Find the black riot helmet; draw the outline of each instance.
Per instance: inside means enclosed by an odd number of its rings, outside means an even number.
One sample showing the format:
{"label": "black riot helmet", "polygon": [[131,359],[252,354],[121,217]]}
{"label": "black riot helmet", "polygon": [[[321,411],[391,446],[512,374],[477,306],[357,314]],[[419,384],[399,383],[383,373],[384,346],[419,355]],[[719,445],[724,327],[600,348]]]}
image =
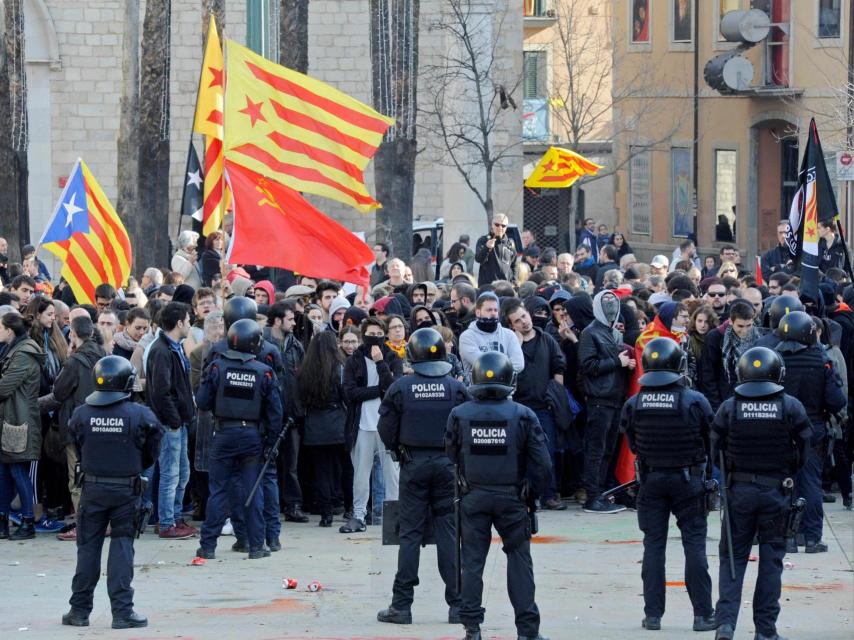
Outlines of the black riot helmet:
{"label": "black riot helmet", "polygon": [[816,343],[816,328],[810,315],[803,311],[793,311],[784,315],[776,329],[775,333],[781,340],[778,346],[778,351],[793,353],[800,351]]}
{"label": "black riot helmet", "polygon": [[751,348],[740,357],[737,366],[737,379],[739,384],[735,387],[735,391],[738,395],[749,398],[769,396],[779,392],[784,389],[782,385],[785,375],[785,367],[781,356],[774,350],[760,346]]}
{"label": "black riot helmet", "polygon": [[421,328],[412,333],[406,347],[406,353],[413,369],[416,373],[430,377],[441,377],[447,375],[453,367],[447,360],[446,348],[444,340],[439,332],[432,328]]}
{"label": "black riot helmet", "polygon": [[479,356],[475,362],[472,369],[470,392],[473,397],[479,400],[501,400],[510,395],[515,390],[516,376],[511,360],[504,354],[496,351],[490,351]]}
{"label": "black riot helmet", "polygon": [[685,353],[675,341],[668,338],[658,337],[649,341],[643,350],[642,359],[642,366],[645,373],[638,379],[641,385],[647,387],[659,387],[672,384],[680,380],[686,367],[687,361]]}
{"label": "black riot helmet", "polygon": [[767,314],[768,327],[772,329],[777,329],[781,320],[786,314],[796,311],[804,311],[804,306],[798,298],[788,294],[784,294],[775,298],[768,307]]}
{"label": "black riot helmet", "polygon": [[256,320],[243,318],[236,321],[229,327],[227,334],[227,342],[229,349],[242,353],[256,355],[260,352],[263,339],[261,327]]}
{"label": "black riot helmet", "polygon": [[243,296],[236,296],[231,298],[225,303],[223,311],[223,318],[226,332],[232,324],[241,319],[245,319],[256,320],[257,312],[257,305],[254,300]]}
{"label": "black riot helmet", "polygon": [[136,376],[136,371],[133,365],[125,358],[118,356],[111,355],[102,358],[97,361],[93,369],[93,374],[95,386],[95,390],[86,397],[85,403],[92,406],[105,406],[119,402],[130,397]]}

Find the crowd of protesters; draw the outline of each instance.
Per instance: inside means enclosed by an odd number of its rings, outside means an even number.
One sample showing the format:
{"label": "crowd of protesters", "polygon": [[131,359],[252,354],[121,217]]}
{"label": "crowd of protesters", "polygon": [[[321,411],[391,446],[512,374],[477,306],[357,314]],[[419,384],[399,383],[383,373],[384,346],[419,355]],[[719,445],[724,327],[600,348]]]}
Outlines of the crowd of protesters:
{"label": "crowd of protesters", "polygon": [[[197,410],[194,400],[211,347],[224,336],[223,306],[230,297],[249,297],[257,303],[257,319],[273,352],[287,418],[295,420],[277,459],[275,490],[264,490],[268,546],[278,544],[280,520],[329,526],[341,515],[340,533],[357,533],[382,520],[382,502],[397,498],[399,469],[377,434],[381,398],[394,380],[409,371],[405,344],[412,330],[434,326],[444,337],[455,377],[467,384],[474,359],[483,351],[505,352],[518,374],[514,399],[534,410],[544,428],[556,471],[541,502],[544,509],[563,510],[574,499],[589,513],[613,513],[626,507],[599,498],[614,483],[621,443],[617,434],[621,406],[638,389],[643,345],[655,336],[678,341],[687,355],[686,377],[716,408],[733,393],[739,356],[774,331],[773,302],[787,295],[813,315],[822,345],[844,379],[854,365],[854,288],[844,268],[844,249],[832,228],[821,226],[821,279],[818,295],[804,295],[784,242],[786,221],[778,226],[778,245],[762,257],[760,274],[745,266],[738,247],[724,243],[714,255],[700,256],[694,241],[685,238],[672,252],[641,263],[624,235],[588,219],[577,231],[575,253],[559,253],[523,229],[520,248],[508,236],[509,219],[498,213],[489,232],[475,241],[463,235],[432,265],[430,243],[417,238],[410,264],[390,256],[386,244],[375,243],[369,288],[354,287],[318,277],[265,268],[222,264],[228,233],[215,232],[202,241],[194,231],[181,231],[169,268],[151,266],[118,290],[105,283],[97,287],[94,304],[78,304],[67,282],[52,277],[31,246],[23,247],[21,264],[8,263],[6,241],[0,238],[0,407],[4,425],[0,467],[0,536],[26,540],[44,532],[74,541],[73,515],[80,495],[75,478],[76,451],[68,442],[67,419],[93,389],[92,370],[96,360],[110,353],[129,359],[136,366],[135,400],[149,405],[166,429],[158,464],[146,472],[151,481],[146,499],[155,505],[151,521],[161,539],[184,539],[198,533],[190,522],[203,520],[208,492],[204,444],[196,435],[209,414]],[[825,489],[837,484],[846,508],[851,508],[851,428],[843,415],[826,450]],[[616,298],[620,308],[615,321],[603,309]]]}

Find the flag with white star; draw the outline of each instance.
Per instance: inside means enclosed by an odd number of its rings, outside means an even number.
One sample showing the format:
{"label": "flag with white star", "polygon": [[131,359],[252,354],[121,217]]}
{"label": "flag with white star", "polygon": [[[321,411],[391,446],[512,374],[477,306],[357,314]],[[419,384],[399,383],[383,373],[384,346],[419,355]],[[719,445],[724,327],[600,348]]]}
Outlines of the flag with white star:
{"label": "flag with white star", "polygon": [[53,215],[39,242],[40,246],[54,253],[63,263],[61,275],[68,283],[78,303],[95,303],[94,291],[99,284],[106,283],[118,288],[124,286],[130,273],[132,255],[129,237],[123,223],[86,164],[78,159],[63,189]]}
{"label": "flag with white star", "polygon": [[181,210],[181,216],[190,216],[193,220],[193,230],[200,232],[203,218],[203,193],[204,175],[194,145],[191,139],[189,146],[184,179],[185,181],[182,197]]}

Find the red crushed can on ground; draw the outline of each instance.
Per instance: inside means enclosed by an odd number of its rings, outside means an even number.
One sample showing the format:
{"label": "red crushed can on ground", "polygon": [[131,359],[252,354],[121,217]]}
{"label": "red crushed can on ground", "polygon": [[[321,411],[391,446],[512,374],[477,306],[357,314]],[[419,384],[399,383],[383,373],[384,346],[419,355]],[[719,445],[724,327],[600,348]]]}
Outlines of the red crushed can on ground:
{"label": "red crushed can on ground", "polygon": [[297,580],[292,578],[284,578],[283,581],[283,587],[287,589],[296,589],[298,585]]}
{"label": "red crushed can on ground", "polygon": [[307,587],[308,591],[313,592],[317,592],[321,590],[322,589],[322,585],[317,581],[313,581],[309,583]]}

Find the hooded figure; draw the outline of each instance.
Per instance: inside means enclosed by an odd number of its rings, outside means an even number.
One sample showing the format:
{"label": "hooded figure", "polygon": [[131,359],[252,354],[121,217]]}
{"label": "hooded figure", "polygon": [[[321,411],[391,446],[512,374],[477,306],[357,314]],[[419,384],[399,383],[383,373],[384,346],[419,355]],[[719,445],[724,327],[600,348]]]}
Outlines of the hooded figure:
{"label": "hooded figure", "polygon": [[273,284],[268,280],[262,280],[255,283],[255,290],[261,289],[268,295],[268,300],[267,304],[271,305],[275,303],[275,289]]}
{"label": "hooded figure", "polygon": [[581,292],[572,296],[564,301],[563,305],[573,328],[579,335],[594,319],[592,299],[588,293]]}
{"label": "hooded figure", "polygon": [[615,343],[622,344],[622,337],[619,331],[616,327],[619,319],[621,309],[619,300],[615,294],[611,291],[603,291],[595,295],[593,302],[593,313],[595,320],[611,329],[611,335]]}
{"label": "hooded figure", "polygon": [[326,325],[326,329],[332,331],[337,335],[342,326],[343,318],[343,313],[339,319],[334,318],[338,312],[342,310],[347,311],[350,307],[349,302],[343,296],[337,296],[330,302],[328,319]]}
{"label": "hooded figure", "polygon": [[551,310],[549,304],[544,298],[537,296],[533,296],[528,298],[524,301],[524,305],[531,317],[534,326],[544,331],[546,331],[551,315]]}

